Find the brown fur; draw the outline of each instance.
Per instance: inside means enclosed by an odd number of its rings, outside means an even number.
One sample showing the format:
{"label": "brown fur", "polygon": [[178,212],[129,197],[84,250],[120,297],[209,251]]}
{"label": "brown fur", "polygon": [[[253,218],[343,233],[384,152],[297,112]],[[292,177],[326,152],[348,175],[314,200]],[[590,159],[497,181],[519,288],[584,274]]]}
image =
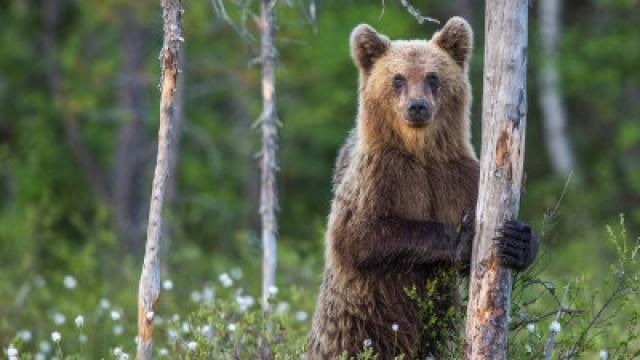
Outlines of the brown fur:
{"label": "brown fur", "polygon": [[[404,289],[416,285],[419,289],[442,270],[453,268],[456,262],[455,228],[464,209],[475,208],[479,170],[475,154],[470,143],[470,87],[467,74],[472,35],[468,24],[460,18],[453,18],[431,40],[391,41],[366,25],[357,26],[351,37],[353,57],[360,70],[359,107],[356,130],[351,133],[338,158],[334,179],[334,197],[328,224],[325,271],[308,346],[308,359],[334,359],[345,353],[352,355],[362,351],[364,341],[368,338],[379,359],[390,359],[403,352],[409,359],[435,352],[437,339],[421,331],[415,303],[406,296]],[[433,115],[426,127],[409,127],[403,115],[407,102],[418,95],[426,99],[433,105]],[[447,310],[456,298],[455,284],[443,289],[436,309]],[[437,73],[441,83],[437,90],[430,91],[422,84],[426,73]],[[401,74],[407,78],[407,88],[400,93],[391,86],[395,74]],[[399,325],[398,334],[391,331],[394,323]]]}

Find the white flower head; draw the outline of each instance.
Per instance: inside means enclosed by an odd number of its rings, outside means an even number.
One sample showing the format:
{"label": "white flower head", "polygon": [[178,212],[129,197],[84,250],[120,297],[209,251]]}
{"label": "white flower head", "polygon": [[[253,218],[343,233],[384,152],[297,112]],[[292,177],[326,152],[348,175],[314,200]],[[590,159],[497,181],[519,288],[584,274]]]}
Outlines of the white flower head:
{"label": "white flower head", "polygon": [[113,349],[113,353],[114,355],[119,357],[123,353],[121,348],[120,347],[116,347]]}
{"label": "white flower head", "polygon": [[393,328],[391,329],[395,332],[398,332],[399,330],[399,325],[397,323],[393,323],[391,328]]}
{"label": "white flower head", "polygon": [[104,298],[101,298],[99,302],[99,304],[100,308],[104,310],[108,310],[109,309],[111,305],[108,299]]}
{"label": "white flower head", "polygon": [[200,329],[200,333],[206,338],[209,338],[212,334],[211,328],[209,325],[205,325]]}
{"label": "white flower head", "polygon": [[85,344],[83,343],[87,343],[88,339],[87,335],[85,334],[80,334],[78,337],[79,342]]}
{"label": "white flower head", "polygon": [[113,310],[110,312],[110,316],[112,320],[116,321],[120,320],[121,316],[120,312],[117,310]]}
{"label": "white flower head", "polygon": [[39,347],[40,351],[44,353],[46,353],[50,352],[51,348],[51,347],[48,341],[44,340],[40,342]]}
{"label": "white flower head", "polygon": [[243,274],[243,273],[242,269],[238,267],[235,267],[230,270],[230,272],[232,277],[238,280],[242,278]]}
{"label": "white flower head", "polygon": [[255,304],[255,300],[252,296],[248,295],[245,296],[241,295],[236,295],[236,300],[239,306],[241,311],[245,311],[251,307]]}
{"label": "white flower head", "polygon": [[274,296],[278,293],[278,289],[277,287],[272,285],[268,288],[268,292],[270,296]]}
{"label": "white flower head", "polygon": [[64,287],[68,289],[75,289],[77,286],[77,282],[76,278],[71,275],[65,275],[63,281]]}
{"label": "white flower head", "polygon": [[60,342],[62,337],[60,332],[56,331],[55,331],[51,333],[51,340],[56,343],[58,343]]}
{"label": "white flower head", "polygon": [[158,354],[161,356],[168,356],[169,352],[168,349],[164,348],[160,348],[162,349],[159,349]]}
{"label": "white flower head", "polygon": [[234,323],[230,323],[227,327],[227,329],[231,332],[233,332],[237,329],[237,325]]}
{"label": "white flower head", "polygon": [[55,312],[52,316],[53,320],[56,325],[62,325],[65,323],[66,319],[65,315],[59,312]]}
{"label": "white flower head", "polygon": [[118,324],[114,326],[112,330],[114,335],[119,336],[123,334],[124,330],[123,326],[119,324]]}
{"label": "white flower head", "polygon": [[34,359],[35,360],[46,360],[46,356],[42,353],[39,352],[35,354]]}
{"label": "white flower head", "polygon": [[171,328],[167,330],[168,341],[172,343],[175,342],[178,337],[178,333],[175,329]]}
{"label": "white flower head", "polygon": [[366,339],[363,341],[363,345],[366,349],[367,348],[371,347],[372,342],[371,339]]}
{"label": "white flower head", "polygon": [[17,333],[17,337],[21,339],[23,342],[27,342],[31,341],[32,337],[32,332],[29,330],[25,329],[23,330],[22,330]]}
{"label": "white flower head", "polygon": [[295,312],[295,316],[296,320],[301,322],[306,320],[308,318],[308,314],[306,311],[302,310]]}
{"label": "white flower head", "polygon": [[282,314],[288,311],[289,307],[289,303],[284,301],[279,303],[278,303],[276,307],[276,311],[277,313]]}
{"label": "white flower head", "polygon": [[219,279],[220,282],[222,283],[223,287],[228,288],[232,286],[233,285],[233,281],[227,272],[220,274]]}
{"label": "white flower head", "polygon": [[531,353],[533,352],[532,348],[530,344],[525,344],[525,349],[527,353]]}
{"label": "white flower head", "polygon": [[183,321],[181,325],[181,329],[183,333],[188,333],[190,331],[190,327],[188,322],[187,321]]}
{"label": "white flower head", "polygon": [[78,315],[75,319],[74,321],[76,325],[78,328],[82,328],[84,324],[84,317],[82,315]]}
{"label": "white flower head", "polygon": [[214,299],[215,293],[214,289],[210,286],[205,286],[202,292],[202,299],[204,304],[212,304]]}
{"label": "white flower head", "polygon": [[601,350],[599,353],[599,359],[602,360],[607,360],[608,358],[608,352],[605,350]]}
{"label": "white flower head", "polygon": [[119,356],[119,360],[129,360],[129,355],[127,353],[123,353]]}
{"label": "white flower head", "polygon": [[167,279],[163,281],[162,285],[163,289],[168,291],[169,290],[173,289],[173,284],[172,280],[168,279]]}
{"label": "white flower head", "polygon": [[557,333],[561,331],[561,326],[559,322],[554,320],[554,321],[551,322],[549,329],[552,331]]}
{"label": "white flower head", "polygon": [[535,333],[536,329],[536,325],[535,323],[531,323],[527,325],[527,328],[528,332],[533,333]]}
{"label": "white flower head", "polygon": [[199,291],[195,290],[191,293],[191,300],[196,303],[200,303],[202,300],[202,295]]}
{"label": "white flower head", "polygon": [[197,348],[198,343],[194,341],[190,341],[187,345],[188,350],[191,351],[195,351]]}
{"label": "white flower head", "polygon": [[10,360],[17,359],[18,357],[18,351],[14,346],[13,344],[10,344],[7,350],[7,355],[8,355]]}

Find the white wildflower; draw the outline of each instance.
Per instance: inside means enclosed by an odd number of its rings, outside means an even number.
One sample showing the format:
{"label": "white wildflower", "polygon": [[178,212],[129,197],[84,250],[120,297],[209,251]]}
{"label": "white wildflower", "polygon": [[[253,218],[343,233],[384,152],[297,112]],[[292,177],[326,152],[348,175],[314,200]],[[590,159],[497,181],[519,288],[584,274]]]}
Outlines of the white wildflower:
{"label": "white wildflower", "polygon": [[113,354],[118,357],[121,355],[122,355],[122,349],[119,347],[115,347],[113,350]]}
{"label": "white wildflower", "polygon": [[129,360],[129,355],[127,353],[123,353],[119,356],[119,360]]}
{"label": "white wildflower", "polygon": [[114,326],[112,330],[114,335],[119,336],[124,332],[124,329],[122,325],[118,324]]}
{"label": "white wildflower", "polygon": [[536,324],[532,323],[531,323],[527,325],[527,329],[530,333],[534,333],[536,330]]}
{"label": "white wildflower", "polygon": [[55,312],[52,316],[53,320],[56,325],[62,325],[65,323],[66,319],[65,315],[59,312]]}
{"label": "white wildflower", "polygon": [[48,341],[44,340],[40,342],[39,347],[40,351],[44,353],[46,353],[50,352],[51,348],[51,347]]}
{"label": "white wildflower", "polygon": [[198,291],[194,290],[191,294],[191,300],[196,303],[200,303],[202,300],[202,294]]}
{"label": "white wildflower", "polygon": [[55,331],[51,333],[51,340],[56,343],[60,342],[62,337],[60,332],[56,331]]}
{"label": "white wildflower", "polygon": [[236,295],[236,300],[239,306],[241,311],[245,311],[251,307],[255,304],[255,300],[252,296],[248,295],[246,296],[240,295]]}
{"label": "white wildflower", "polygon": [[286,302],[281,302],[277,304],[276,308],[276,312],[280,314],[282,314],[288,311],[289,307],[289,304]]}
{"label": "white wildflower", "polygon": [[68,289],[75,289],[77,286],[77,282],[76,278],[71,275],[65,275],[63,281],[64,287]]}
{"label": "white wildflower", "polygon": [[36,287],[41,288],[45,287],[46,285],[46,280],[40,275],[36,275],[34,279],[34,284],[35,282]]}
{"label": "white wildflower", "polygon": [[270,296],[274,296],[278,293],[278,289],[277,287],[272,285],[268,288],[268,292]]}
{"label": "white wildflower", "polygon": [[29,330],[25,329],[23,330],[22,330],[17,333],[17,337],[21,339],[23,342],[27,342],[31,341],[32,337],[32,332]]}
{"label": "white wildflower", "polygon": [[242,278],[243,274],[243,273],[242,269],[238,267],[235,267],[230,270],[230,272],[232,277],[238,280]]}
{"label": "white wildflower", "polygon": [[300,310],[302,311],[298,311],[295,313],[295,317],[297,321],[304,321],[308,318],[308,314],[306,311]]}
{"label": "white wildflower", "polygon": [[191,351],[195,351],[197,348],[197,343],[194,341],[190,341],[187,345],[188,350]]}
{"label": "white wildflower", "polygon": [[602,360],[607,360],[608,358],[608,352],[605,350],[601,350],[599,353],[599,359]]}
{"label": "white wildflower", "polygon": [[391,328],[393,328],[391,329],[395,332],[398,332],[399,330],[399,325],[397,323],[393,323]]}
{"label": "white wildflower", "polygon": [[172,319],[172,321],[177,322],[180,320],[180,316],[177,314],[173,314]]}
{"label": "white wildflower", "polygon": [[202,293],[202,297],[203,303],[208,305],[213,303],[214,298],[215,294],[214,289],[210,286],[205,286]]}
{"label": "white wildflower", "polygon": [[561,331],[561,326],[559,322],[554,320],[555,321],[552,321],[549,328],[550,328],[550,330],[557,333]]}
{"label": "white wildflower", "polygon": [[531,353],[533,352],[532,348],[530,344],[525,344],[525,349],[527,353]]}
{"label": "white wildflower", "polygon": [[88,339],[87,335],[85,334],[80,334],[78,337],[79,342],[85,344],[83,343],[87,343]]}
{"label": "white wildflower", "polygon": [[160,350],[159,348],[158,354],[161,356],[167,356],[169,353],[167,349],[165,348],[161,348]]}
{"label": "white wildflower", "polygon": [[112,320],[117,321],[121,318],[121,315],[119,311],[117,310],[113,310],[110,312],[110,316]]}
{"label": "white wildflower", "polygon": [[236,330],[237,326],[235,323],[230,323],[227,327],[229,331],[234,332]]}
{"label": "white wildflower", "polygon": [[168,341],[171,343],[175,342],[178,337],[178,332],[174,329],[171,328],[167,330]]}
{"label": "white wildflower", "polygon": [[84,324],[84,317],[82,315],[78,315],[75,319],[75,323],[78,328],[82,328]]}
{"label": "white wildflower", "polygon": [[7,350],[7,354],[9,358],[9,360],[17,360],[18,358],[18,351],[14,346],[13,344],[10,344]]}
{"label": "white wildflower", "polygon": [[163,281],[162,286],[164,290],[169,290],[173,289],[173,284],[172,280],[168,279]]}
{"label": "white wildflower", "polygon": [[204,336],[202,337],[209,338],[212,334],[211,328],[209,325],[205,325],[200,329],[200,333]]}
{"label": "white wildflower", "polygon": [[226,272],[221,274],[220,273],[219,280],[222,283],[223,287],[228,288],[232,286],[233,285],[233,281],[229,275]]}
{"label": "white wildflower", "polygon": [[187,321],[183,321],[181,325],[181,329],[183,333],[188,333],[190,331],[190,327],[188,322]]}
{"label": "white wildflower", "polygon": [[363,346],[366,348],[370,347],[372,343],[371,339],[365,339],[363,342]]}
{"label": "white wildflower", "polygon": [[46,360],[46,356],[42,353],[38,352],[40,353],[36,353],[34,357],[34,360]]}
{"label": "white wildflower", "polygon": [[108,299],[104,298],[102,298],[101,300],[100,298],[99,304],[100,308],[104,310],[108,310],[109,309],[111,305]]}

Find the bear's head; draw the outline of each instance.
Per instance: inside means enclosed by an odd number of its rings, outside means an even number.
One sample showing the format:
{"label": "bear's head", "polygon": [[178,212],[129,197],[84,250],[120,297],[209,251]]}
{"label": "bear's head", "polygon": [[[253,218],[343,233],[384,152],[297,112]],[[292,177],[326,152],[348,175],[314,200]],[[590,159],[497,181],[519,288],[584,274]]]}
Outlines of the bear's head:
{"label": "bear's head", "polygon": [[361,140],[365,147],[374,147],[396,145],[420,158],[433,158],[448,159],[463,156],[475,157],[470,142],[470,127],[469,118],[471,99],[468,70],[472,47],[472,31],[468,23],[460,17],[454,17],[429,40],[390,40],[366,24],[358,25],[351,34],[351,52],[360,73],[360,85],[358,126]]}

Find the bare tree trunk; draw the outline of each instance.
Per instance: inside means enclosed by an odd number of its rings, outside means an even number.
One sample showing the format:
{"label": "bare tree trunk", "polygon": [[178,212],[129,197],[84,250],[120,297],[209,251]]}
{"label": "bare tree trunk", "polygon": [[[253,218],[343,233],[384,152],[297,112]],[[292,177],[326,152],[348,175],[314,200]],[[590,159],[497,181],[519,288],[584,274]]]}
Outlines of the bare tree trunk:
{"label": "bare tree trunk", "polygon": [[154,313],[160,290],[160,278],[159,249],[163,226],[163,204],[166,191],[167,180],[170,176],[170,161],[175,140],[174,124],[175,118],[175,94],[177,81],[180,46],[183,40],[181,32],[181,0],[162,0],[164,28],[164,44],[160,55],[161,67],[161,93],[157,159],[153,182],[150,206],[144,262],[140,279],[138,303],[138,335],[137,360],[147,360],[152,358],[152,337]]}
{"label": "bare tree trunk", "polygon": [[476,212],[476,237],[474,241],[464,355],[464,359],[507,359],[508,322],[511,299],[512,277],[510,270],[500,267],[493,251],[492,243],[497,229],[505,220],[517,217],[522,181],[526,117],[526,73],[527,51],[528,0],[486,0],[485,40],[485,51],[481,166],[478,202]]}
{"label": "bare tree trunk", "polygon": [[567,120],[565,104],[562,99],[558,69],[558,42],[560,34],[561,17],[560,0],[538,0],[538,9],[539,29],[541,38],[542,56],[542,65],[539,72],[539,96],[545,134],[544,138],[554,172],[560,175],[567,175],[575,167],[574,158],[566,128]]}
{"label": "bare tree trunk", "polygon": [[275,284],[277,225],[277,213],[278,208],[276,174],[277,170],[276,154],[277,148],[277,135],[278,119],[276,107],[275,80],[275,74],[276,50],[274,44],[275,25],[273,11],[277,0],[261,0],[261,10],[260,25],[262,34],[261,41],[262,83],[263,111],[259,120],[262,130],[261,171],[261,196],[260,212],[262,219],[263,271],[262,287],[262,305],[264,309],[268,309],[268,301],[270,290]]}
{"label": "bare tree trunk", "polygon": [[144,165],[147,151],[144,123],[144,96],[145,88],[143,72],[144,68],[144,30],[140,25],[133,7],[127,7],[121,11],[124,22],[122,35],[123,39],[121,51],[123,62],[120,93],[120,105],[123,116],[117,134],[113,170],[114,181],[113,189],[114,216],[116,231],[122,248],[128,252],[140,254],[140,247],[135,240],[142,237],[144,217],[143,195],[145,167]]}

